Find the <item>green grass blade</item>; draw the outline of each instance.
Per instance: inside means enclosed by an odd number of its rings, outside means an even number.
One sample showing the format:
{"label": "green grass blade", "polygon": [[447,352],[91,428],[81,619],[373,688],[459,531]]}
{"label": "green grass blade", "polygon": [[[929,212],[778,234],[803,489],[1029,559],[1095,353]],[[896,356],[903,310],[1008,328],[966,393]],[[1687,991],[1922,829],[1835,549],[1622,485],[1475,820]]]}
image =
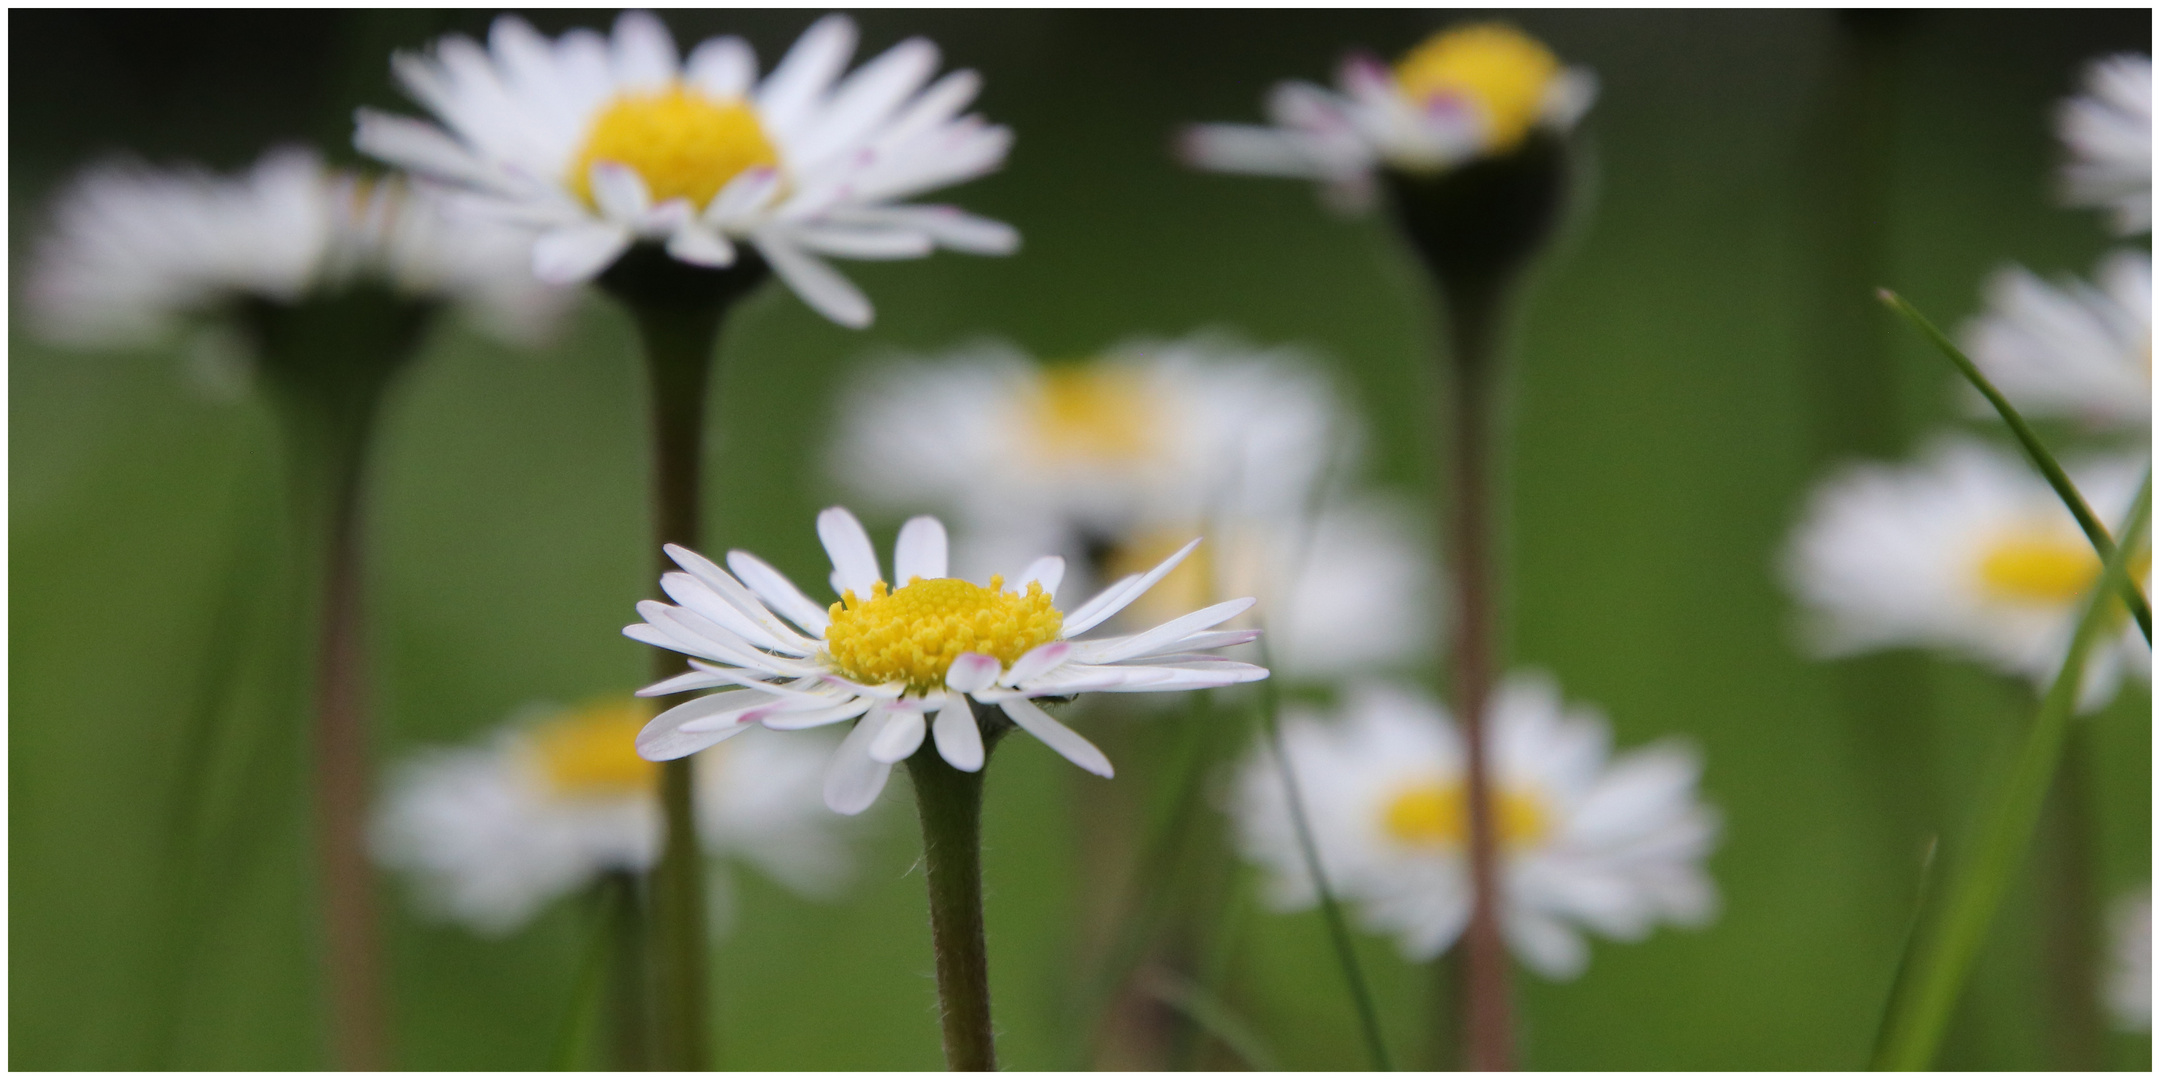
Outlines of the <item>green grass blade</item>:
{"label": "green grass blade", "polygon": [[1247,1065],[1255,1071],[1279,1071],[1281,1066],[1255,1027],[1218,996],[1192,980],[1168,971],[1158,970],[1150,973],[1142,984],[1147,993],[1178,1011],[1238,1056]]}
{"label": "green grass blade", "polygon": [[[2109,533],[2033,429],[2002,393],[1989,381],[1972,360],[1920,312],[1898,294],[1886,288],[1878,290],[1878,299],[1928,337],[1997,411],[2023,447],[2029,457],[2068,508],[2103,561],[2112,555],[2115,545]],[[2149,644],[2152,638],[2150,605],[2134,580],[2125,577],[2119,590]]]}
{"label": "green grass blade", "polygon": [[2127,579],[2127,553],[2142,547],[2150,521],[2150,468],[2123,533],[2123,544],[2110,555],[2081,617],[2060,670],[2044,698],[2016,762],[1986,805],[1974,845],[1948,882],[1930,932],[1914,935],[1901,967],[1902,978],[1886,1010],[1873,1066],[1878,1069],[1923,1070],[1931,1067],[1948,1022],[2000,903],[2032,840],[2073,719],[2087,657],[2112,616],[2112,597]]}

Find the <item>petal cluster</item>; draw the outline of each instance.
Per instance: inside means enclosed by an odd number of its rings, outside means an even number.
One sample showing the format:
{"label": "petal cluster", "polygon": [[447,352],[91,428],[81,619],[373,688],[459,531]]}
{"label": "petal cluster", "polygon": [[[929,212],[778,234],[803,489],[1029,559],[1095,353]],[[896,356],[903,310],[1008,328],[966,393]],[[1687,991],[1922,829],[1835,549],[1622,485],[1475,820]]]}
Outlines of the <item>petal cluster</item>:
{"label": "petal cluster", "polygon": [[[626,636],[690,656],[692,671],[641,690],[647,696],[720,688],[661,713],[637,738],[638,752],[652,761],[683,757],[756,726],[786,730],[857,721],[832,759],[825,781],[826,804],[839,813],[857,814],[875,802],[894,764],[914,754],[928,737],[951,766],[973,772],[985,764],[982,724],[990,709],[1088,771],[1107,777],[1114,771],[1101,751],[1043,710],[1036,700],[1094,692],[1159,692],[1223,686],[1267,677],[1265,669],[1208,655],[1211,650],[1255,640],[1258,632],[1212,630],[1251,606],[1249,599],[1216,604],[1134,635],[1075,640],[1133,602],[1175,568],[1200,542],[1195,540],[1148,572],[1123,579],[1062,617],[1059,636],[1030,649],[1008,664],[980,652],[960,652],[943,674],[942,685],[925,689],[900,680],[870,686],[847,677],[824,643],[832,615],[767,563],[744,551],[729,552],[726,569],[678,545],[666,549],[683,571],[665,574],[660,585],[676,603],[641,602],[642,622],[625,628]],[[886,578],[867,533],[850,512],[835,506],[820,514],[817,529],[833,565],[831,584],[835,594],[871,595]],[[893,555],[894,580],[932,582],[947,578],[948,538],[936,518],[918,517],[904,525]],[[1016,578],[1023,590],[1035,585],[1054,598],[1064,575],[1064,560],[1053,556],[1035,560]]]}
{"label": "petal cluster", "polygon": [[[1540,674],[1518,674],[1505,681],[1491,708],[1491,763],[1504,823],[1501,847],[1502,926],[1515,954],[1549,978],[1574,978],[1589,962],[1581,928],[1618,940],[1638,940],[1661,922],[1698,925],[1717,913],[1717,890],[1701,866],[1719,836],[1718,815],[1696,798],[1700,759],[1684,744],[1664,743],[1612,756],[1607,722],[1592,708],[1565,705],[1555,683]],[[1446,951],[1467,924],[1472,899],[1460,801],[1465,750],[1445,709],[1418,691],[1370,684],[1352,691],[1339,716],[1292,715],[1284,726],[1284,745],[1330,886],[1355,905],[1366,927],[1396,937],[1405,957],[1423,961]],[[1241,851],[1268,871],[1267,896],[1280,909],[1310,908],[1318,898],[1297,841],[1277,762],[1262,745],[1241,766],[1232,807]]]}
{"label": "petal cluster", "polygon": [[2108,209],[2115,232],[2127,236],[2150,231],[2152,216],[2151,187],[2152,155],[2152,65],[2150,55],[2121,54],[2094,61],[2085,72],[2083,93],[2062,103],[2056,115],[2057,130],[2070,155],[2062,174],[2063,194],[2070,204]]}
{"label": "petal cluster", "polygon": [[[648,12],[627,12],[607,36],[579,28],[550,41],[516,16],[497,18],[484,46],[461,36],[446,37],[427,55],[400,55],[395,64],[399,81],[443,126],[363,109],[355,142],[368,154],[466,189],[480,208],[538,231],[531,250],[533,270],[546,280],[565,283],[592,279],[637,241],[659,242],[679,261],[707,267],[730,267],[746,242],[812,307],[843,326],[867,326],[873,310],[865,295],[821,258],[900,259],[926,256],[939,247],[982,254],[1009,254],[1019,241],[1012,228],[947,206],[912,204],[904,200],[988,173],[1001,165],[1012,140],[1009,130],[964,112],[980,89],[980,77],[963,69],[935,79],[939,52],[927,39],[910,38],[843,76],[858,39],[852,20],[830,15],[809,28],[775,68],[760,80],[753,50],[740,37],[709,38],[681,57],[665,25]],[[636,161],[639,132],[601,126],[612,108],[667,97],[749,121],[742,154],[699,154],[674,145],[650,145]],[[661,119],[641,130],[646,141],[688,138]]]}
{"label": "petal cluster", "polygon": [[[2100,429],[2133,435],[2143,441],[2151,420],[2152,274],[2150,253],[2124,250],[2111,253],[2100,263],[2092,283],[2071,279],[2052,285],[2019,266],[1998,271],[1985,286],[1987,311],[1967,326],[1963,335],[1968,352],[1993,383],[2027,415],[2067,417]],[[1974,408],[1993,414],[1975,394]]]}

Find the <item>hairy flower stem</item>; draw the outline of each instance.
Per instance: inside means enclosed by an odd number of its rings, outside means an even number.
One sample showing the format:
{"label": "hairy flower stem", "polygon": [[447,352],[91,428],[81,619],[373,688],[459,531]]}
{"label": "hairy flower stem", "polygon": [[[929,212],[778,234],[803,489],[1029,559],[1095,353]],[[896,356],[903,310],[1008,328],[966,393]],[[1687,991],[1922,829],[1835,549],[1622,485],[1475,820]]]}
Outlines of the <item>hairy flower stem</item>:
{"label": "hairy flower stem", "polygon": [[380,403],[394,376],[410,361],[432,309],[366,289],[342,297],[296,305],[255,304],[243,310],[243,322],[254,334],[262,378],[283,427],[296,538],[308,579],[319,583],[310,603],[315,614],[313,718],[310,741],[331,1059],[342,1070],[382,1070],[390,1065],[373,877],[365,839],[371,751],[366,708],[361,553],[365,464]]}
{"label": "hairy flower stem", "polygon": [[[984,773],[955,770],[928,741],[907,760],[921,825],[945,1057],[951,1071],[992,1071],[996,1069],[982,903],[981,856],[981,815]],[[986,757],[1006,727],[1004,723],[983,724]]]}
{"label": "hairy flower stem", "polygon": [[[763,263],[747,252],[726,270],[709,270],[677,262],[656,247],[640,244],[604,273],[599,284],[628,307],[644,350],[653,441],[654,548],[659,574],[674,568],[661,546],[699,547],[701,479],[707,389],[722,322],[732,304],[764,279]],[[654,1007],[653,1067],[666,1070],[708,1069],[711,1059],[707,932],[703,871],[694,810],[692,761],[685,758],[663,764],[661,790],[665,837],[662,855],[651,876],[649,916]],[[668,651],[656,651],[654,678],[664,679],[685,671],[686,659]],[[663,709],[679,699],[661,699]]]}

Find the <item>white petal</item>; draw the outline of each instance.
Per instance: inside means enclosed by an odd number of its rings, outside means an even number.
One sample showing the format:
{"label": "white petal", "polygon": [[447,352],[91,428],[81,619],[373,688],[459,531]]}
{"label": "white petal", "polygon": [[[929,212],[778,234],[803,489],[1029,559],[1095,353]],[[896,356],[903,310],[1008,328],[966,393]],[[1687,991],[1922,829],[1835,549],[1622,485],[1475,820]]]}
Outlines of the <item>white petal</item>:
{"label": "white petal", "polygon": [[949,698],[944,708],[939,711],[932,727],[932,732],[938,752],[948,764],[964,772],[978,772],[984,764],[985,752],[972,708],[964,695],[955,694]]}
{"label": "white petal", "polygon": [[536,240],[533,250],[533,274],[542,281],[554,285],[574,285],[593,278],[615,261],[634,241],[630,230],[621,226],[594,222],[567,226],[549,230]]}
{"label": "white petal", "polygon": [[913,711],[894,711],[891,717],[872,743],[869,752],[874,760],[890,764],[904,760],[919,748],[926,734],[926,726],[922,713]]}
{"label": "white petal", "polygon": [[712,562],[695,552],[676,544],[665,544],[662,549],[673,561],[714,590],[737,610],[785,644],[779,651],[805,657],[818,650],[819,642],[803,637],[771,614],[757,596]]}
{"label": "white petal", "polygon": [[1114,771],[1107,757],[1090,742],[1053,718],[1032,702],[1025,699],[1001,701],[1000,706],[1015,723],[1073,763],[1092,773],[1107,778],[1114,776]]}
{"label": "white petal", "polygon": [[929,236],[918,231],[889,228],[863,228],[824,224],[799,224],[788,231],[789,240],[804,250],[835,257],[866,260],[891,260],[920,258],[933,253],[936,246]]}
{"label": "white petal", "polygon": [[1039,558],[1029,565],[1020,577],[1018,588],[1021,593],[1025,594],[1027,585],[1032,582],[1041,582],[1046,593],[1054,600],[1065,570],[1065,562],[1062,557],[1053,555]]}
{"label": "white petal", "polygon": [[781,573],[754,555],[740,550],[732,550],[727,555],[728,565],[747,587],[768,606],[812,635],[822,636],[829,623],[828,611],[812,601]]}
{"label": "white petal", "polygon": [[823,788],[826,805],[835,812],[847,815],[858,814],[872,805],[886,784],[891,766],[873,759],[869,752],[870,745],[884,727],[888,714],[881,709],[870,713],[854,727],[835,752],[827,767]]}
{"label": "white petal", "polygon": [[856,45],[856,30],[852,20],[840,15],[827,15],[807,29],[760,88],[757,95],[760,115],[768,126],[786,131],[793,128],[822,96],[846,64]]}
{"label": "white petal", "polygon": [[1125,579],[1107,589],[1065,618],[1063,632],[1067,637],[1076,636],[1108,619],[1143,594],[1172,570],[1199,545],[1201,538],[1196,538],[1144,575]]}
{"label": "white petal", "polygon": [[758,216],[767,210],[771,201],[784,187],[780,172],[774,168],[760,166],[747,169],[733,179],[709,202],[702,219],[714,228],[740,233],[746,231]]}
{"label": "white petal", "polygon": [[937,518],[925,515],[909,519],[900,530],[895,547],[894,564],[895,586],[903,586],[915,578],[931,580],[947,577],[948,545],[946,530]]}
{"label": "white petal", "polygon": [[775,700],[772,696],[757,691],[739,690],[704,696],[662,712],[642,729],[635,739],[637,753],[648,760],[659,761],[672,760],[689,755],[721,741],[749,725],[721,730],[685,733],[681,729],[686,723],[746,712]]}
{"label": "white petal", "polygon": [[624,89],[655,91],[663,89],[677,76],[677,56],[673,40],[664,23],[652,13],[643,11],[626,11],[617,19],[613,36],[613,64],[617,80]]}
{"label": "white petal", "polygon": [[653,207],[649,191],[643,179],[637,171],[622,163],[603,160],[594,162],[590,167],[588,175],[593,198],[604,218],[615,223],[639,223]]}
{"label": "white petal", "polygon": [[1175,643],[1195,632],[1202,631],[1243,613],[1254,605],[1256,599],[1248,597],[1216,604],[1170,621],[1130,637],[1101,642],[1081,643],[1081,658],[1090,663],[1106,664],[1144,655]]}
{"label": "white petal", "polygon": [[672,257],[685,263],[712,268],[724,268],[732,265],[737,257],[734,245],[715,231],[697,224],[693,224],[676,231],[667,244],[667,250]]}
{"label": "white petal", "polygon": [[738,684],[746,676],[740,672],[728,670],[697,669],[647,685],[634,693],[639,697],[658,697],[691,691]]}
{"label": "white petal", "polygon": [[860,599],[868,599],[876,582],[883,580],[873,546],[863,526],[846,508],[835,506],[822,511],[817,520],[817,532],[834,567],[833,578],[837,591],[853,590]]}
{"label": "white petal", "polygon": [[874,319],[874,309],[865,295],[850,281],[819,259],[772,235],[759,235],[754,241],[773,269],[806,304],[837,324],[854,329],[866,328]]}
{"label": "white petal", "polygon": [[876,704],[872,699],[857,697],[829,707],[800,709],[774,708],[759,712],[753,718],[771,730],[798,730],[843,721],[862,715]]}
{"label": "white petal", "polygon": [[1006,686],[1015,686],[1046,674],[1064,662],[1073,651],[1073,642],[1059,640],[1046,643],[1030,650],[1015,661],[999,683]]}
{"label": "white petal", "polygon": [[991,686],[1002,670],[1002,666],[996,658],[981,653],[962,653],[949,667],[945,682],[948,689],[960,694],[971,694]]}
{"label": "white petal", "polygon": [[734,36],[707,39],[693,50],[685,65],[686,79],[712,98],[726,99],[745,97],[755,79],[756,63],[754,52],[742,38]]}

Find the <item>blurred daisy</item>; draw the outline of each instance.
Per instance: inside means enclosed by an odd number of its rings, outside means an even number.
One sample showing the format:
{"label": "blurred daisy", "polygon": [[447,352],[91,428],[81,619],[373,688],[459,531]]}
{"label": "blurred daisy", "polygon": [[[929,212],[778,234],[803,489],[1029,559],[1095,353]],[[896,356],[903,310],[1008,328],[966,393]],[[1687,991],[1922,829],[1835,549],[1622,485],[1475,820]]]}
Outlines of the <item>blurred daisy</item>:
{"label": "blurred daisy", "polygon": [[354,288],[379,287],[417,303],[449,302],[466,306],[483,327],[510,338],[531,337],[564,298],[531,278],[517,231],[450,212],[441,197],[396,179],[374,180],[326,168],[312,151],[297,147],[271,149],[246,173],[229,179],[195,168],[159,169],[136,163],[112,163],[90,168],[63,190],[34,255],[26,299],[41,331],[56,339],[86,345],[141,343],[169,334],[196,316],[232,314],[251,301],[292,306]]}
{"label": "blurred daisy", "polygon": [[985,710],[983,724],[1011,722],[1089,772],[1111,777],[1113,767],[1099,749],[1043,711],[1035,699],[1071,697],[1084,692],[1153,692],[1218,687],[1267,677],[1266,669],[1211,656],[1208,651],[1254,640],[1257,632],[1211,630],[1252,606],[1250,598],[1217,604],[1130,636],[1074,640],[1144,595],[1200,543],[1195,539],[1145,574],[1128,577],[1068,613],[1054,606],[1064,562],[1052,555],[1031,562],[1012,591],[994,574],[987,587],[947,576],[948,540],[936,518],[912,518],[899,532],[890,587],[865,530],[847,510],[835,507],[820,513],[817,530],[834,567],[829,581],[841,600],[822,609],[770,565],[739,549],[728,554],[729,571],[676,544],[665,549],[685,571],[664,575],[661,586],[680,606],[641,601],[642,622],[625,628],[627,637],[692,656],[693,671],[640,690],[649,697],[724,686],[738,688],[690,700],[659,715],[637,736],[637,752],[653,761],[683,757],[760,724],[783,731],[859,719],[832,758],[824,784],[825,802],[838,813],[857,814],[875,801],[893,765],[915,753],[928,735],[945,761],[962,772],[982,769],[986,752],[974,705],[997,707],[1002,721]]}
{"label": "blurred daisy", "polygon": [[[1974,439],[1948,438],[1936,442],[1912,465],[1861,464],[1849,468],[1818,485],[1784,555],[1782,575],[1804,609],[1806,640],[1818,653],[1830,657],[1899,646],[1941,649],[2029,679],[2043,690],[2054,678],[2100,564],[2084,536],[2052,490],[2023,460]],[[2144,678],[2151,654],[2137,627],[2124,615],[2119,633],[2091,653],[2080,707],[2094,709],[2112,697],[2124,671]],[[2142,453],[2071,466],[2071,478],[2104,521],[2119,521],[2134,498],[2146,460]],[[2150,559],[2140,558],[2136,574],[2148,577]]]}
{"label": "blurred daisy", "polygon": [[981,87],[973,71],[952,72],[930,83],[940,60],[936,47],[920,37],[904,41],[842,78],[858,38],[852,21],[834,14],[815,23],[762,82],[751,47],[739,37],[708,38],[681,60],[665,24],[647,12],[628,12],[618,18],[611,38],[580,28],[551,41],[513,15],[496,19],[485,48],[462,36],[448,36],[427,56],[400,54],[393,63],[401,84],[445,126],[363,110],[355,141],[362,150],[418,173],[461,186],[489,211],[540,230],[531,250],[532,268],[545,280],[569,284],[594,278],[639,240],[661,243],[676,260],[704,267],[730,267],[746,242],[805,302],[835,322],[858,328],[871,322],[872,306],[858,289],[819,258],[898,259],[926,256],[938,247],[983,254],[1009,254],[1019,241],[1011,227],[945,207],[900,201],[988,173],[1003,164],[1011,132],[963,112]]}
{"label": "blurred daisy", "polygon": [[[372,837],[378,860],[411,875],[428,910],[492,936],[514,931],[551,900],[611,872],[644,872],[656,862],[664,830],[657,794],[658,768],[635,754],[632,741],[650,713],[637,702],[605,702],[507,725],[484,746],[430,749],[405,762],[394,773],[377,811]],[[813,744],[768,737],[738,742],[695,759],[698,832],[709,854],[741,858],[799,894],[831,896],[850,871],[847,850],[819,796],[819,778],[827,751]]]}
{"label": "blurred daisy", "polygon": [[2109,970],[2103,996],[2114,1025],[2122,1030],[2149,1031],[2151,1027],[2152,947],[2150,920],[2151,899],[2149,889],[2118,899],[2110,916]]}
{"label": "blurred daisy", "polygon": [[1587,69],[1563,66],[1540,42],[1503,23],[1472,23],[1436,33],[1391,67],[1368,55],[1353,54],[1340,65],[1335,92],[1298,80],[1278,84],[1265,103],[1272,126],[1204,124],[1186,130],[1180,152],[1190,164],[1211,170],[1318,180],[1335,203],[1353,209],[1371,200],[1374,170],[1384,168],[1412,174],[1440,173],[1481,157],[1503,155],[1517,149],[1534,130],[1570,131],[1596,98],[1596,79]]}
{"label": "blurred daisy", "polygon": [[[1282,672],[1327,675],[1429,657],[1439,620],[1431,561],[1405,508],[1373,495],[1340,500],[1312,514],[1316,490],[1356,443],[1359,426],[1326,377],[1297,349],[1257,349],[1224,337],[1201,335],[1177,341],[1129,343],[1091,361],[1044,365],[1007,346],[981,345],[938,360],[899,359],[870,368],[851,389],[840,411],[833,470],[851,490],[892,508],[936,506],[958,516],[956,562],[968,569],[1009,566],[1044,550],[1062,555],[1076,581],[1090,585],[1147,569],[1195,534],[1212,540],[1125,612],[1127,619],[1157,621],[1231,597],[1255,595],[1271,629],[1271,652]],[[955,422],[927,426],[905,420],[928,409]]]}
{"label": "blurred daisy", "polygon": [[2062,102],[2056,117],[2057,130],[2071,156],[2062,173],[2065,199],[2074,205],[2108,209],[2117,234],[2132,235],[2149,231],[2151,223],[2152,114],[2152,65],[2149,55],[2121,54],[2091,62],[2084,74],[2083,93]]}
{"label": "blurred daisy", "polygon": [[2053,286],[2020,267],[2001,269],[1986,285],[1988,311],[1967,326],[1963,336],[1973,360],[2003,393],[2027,414],[2070,417],[2100,427],[2146,431],[2151,419],[2152,278],[2150,253],[2118,250],[2105,258],[2096,272],[2096,285],[2070,279]]}
{"label": "blurred daisy", "polygon": [[[1701,865],[1717,841],[1718,816],[1695,797],[1700,758],[1683,744],[1665,743],[1611,757],[1608,722],[1591,707],[1564,705],[1558,687],[1545,675],[1520,673],[1505,680],[1493,702],[1492,759],[1500,847],[1503,932],[1519,959],[1548,978],[1572,979],[1586,968],[1590,954],[1577,928],[1620,940],[1639,940],[1661,921],[1695,926],[1715,917],[1718,892]],[[1425,961],[1445,951],[1463,931],[1470,911],[1464,766],[1460,736],[1443,707],[1419,692],[1368,685],[1351,693],[1339,716],[1292,715],[1284,726],[1284,743],[1331,887],[1355,905],[1368,929],[1396,937],[1405,958]],[[1281,910],[1309,909],[1318,899],[1293,830],[1280,772],[1263,744],[1241,766],[1233,807],[1240,849],[1267,872],[1267,896]]]}

